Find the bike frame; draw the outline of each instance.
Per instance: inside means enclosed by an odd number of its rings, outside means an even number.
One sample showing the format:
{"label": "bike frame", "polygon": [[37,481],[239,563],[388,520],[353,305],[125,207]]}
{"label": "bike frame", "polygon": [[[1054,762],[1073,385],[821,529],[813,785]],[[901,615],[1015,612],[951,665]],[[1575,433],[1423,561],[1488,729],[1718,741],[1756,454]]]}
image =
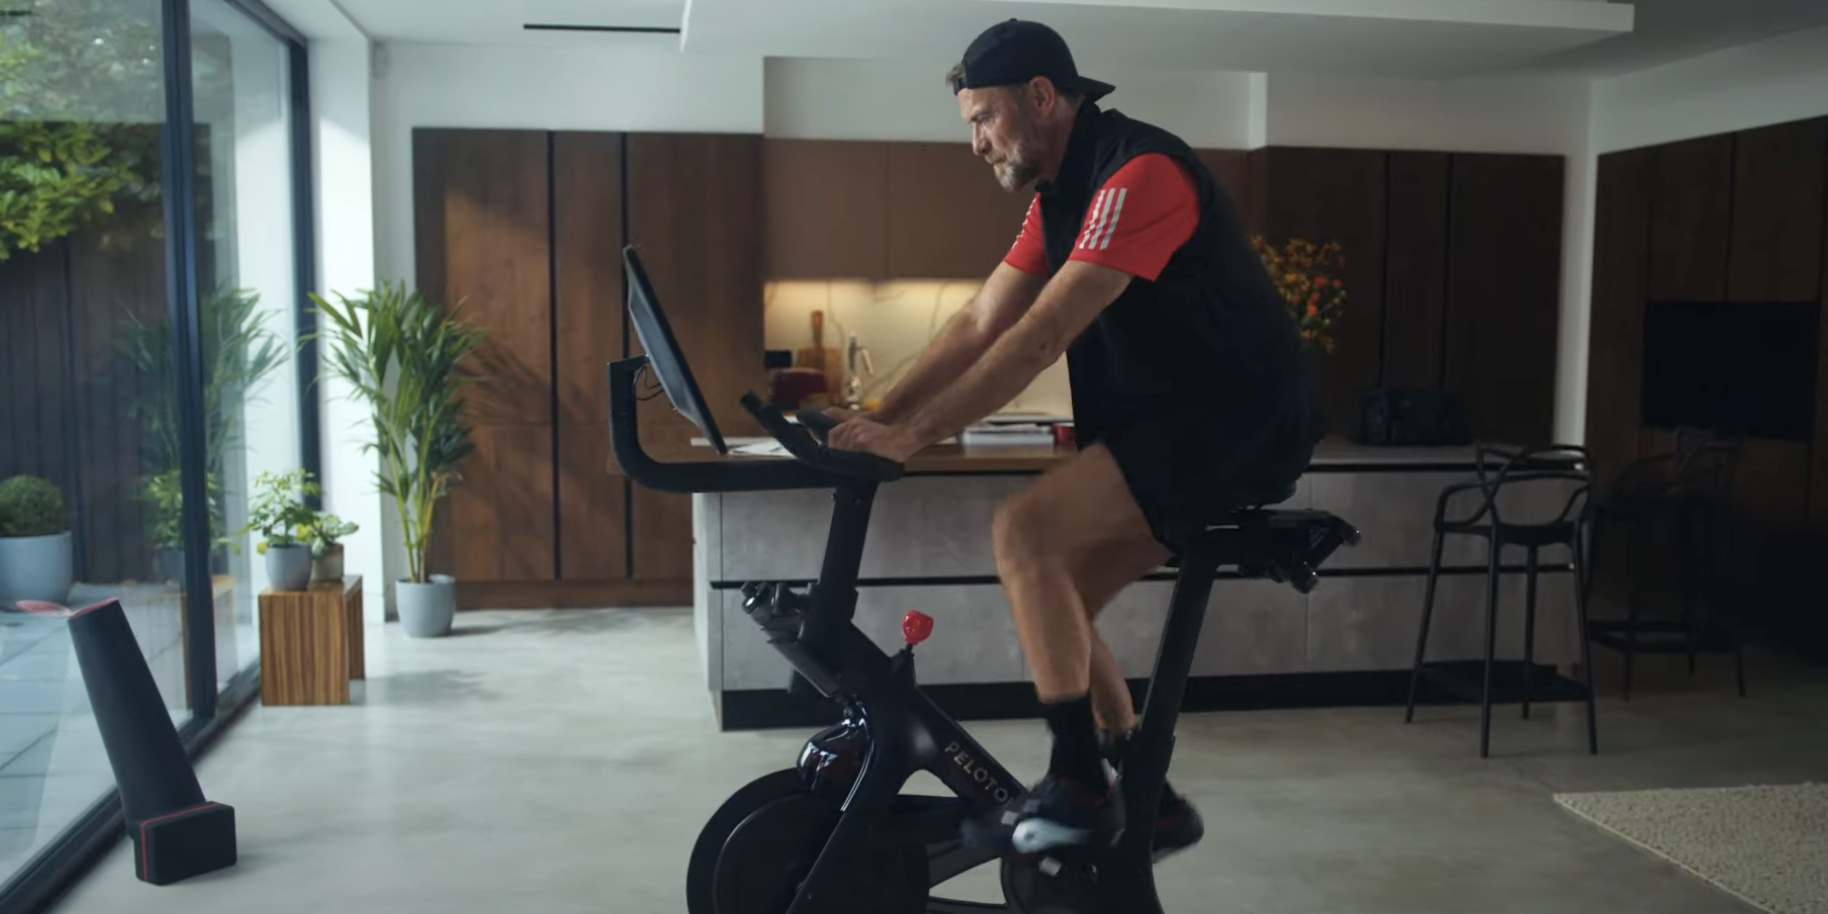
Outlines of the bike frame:
{"label": "bike frame", "polygon": [[[845,722],[865,728],[868,748],[841,806],[842,815],[789,914],[813,911],[829,878],[849,864],[848,853],[865,840],[947,847],[929,860],[931,886],[998,857],[997,850],[956,847],[962,818],[1004,805],[1027,790],[985,749],[917,687],[911,647],[889,656],[854,624],[858,577],[876,487],[874,483],[837,486],[820,576],[803,599],[777,584],[766,601],[752,597],[746,606],[752,619],[800,676],[843,709]],[[1126,798],[1130,813],[1121,851],[1149,861],[1154,815],[1136,813],[1157,807],[1175,724],[1218,561],[1230,540],[1221,533],[1201,554],[1186,556],[1176,585],[1170,613],[1128,767]],[[909,775],[922,770],[933,773],[962,801],[927,802],[898,796]],[[936,900],[946,911],[995,910],[999,907]]]}

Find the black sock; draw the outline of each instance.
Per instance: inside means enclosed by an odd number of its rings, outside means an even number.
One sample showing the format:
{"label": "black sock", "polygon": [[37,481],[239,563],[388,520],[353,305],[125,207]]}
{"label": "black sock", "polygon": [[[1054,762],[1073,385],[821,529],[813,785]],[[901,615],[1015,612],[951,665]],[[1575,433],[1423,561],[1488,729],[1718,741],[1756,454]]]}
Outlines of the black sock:
{"label": "black sock", "polygon": [[1135,733],[1134,729],[1118,733],[1111,731],[1103,731],[1103,747],[1106,757],[1114,766],[1121,760]]}
{"label": "black sock", "polygon": [[1107,782],[1091,703],[1089,695],[1057,703],[1044,704],[1044,712],[1053,737],[1053,746],[1049,769],[1050,775],[1076,780],[1093,792],[1102,793]]}

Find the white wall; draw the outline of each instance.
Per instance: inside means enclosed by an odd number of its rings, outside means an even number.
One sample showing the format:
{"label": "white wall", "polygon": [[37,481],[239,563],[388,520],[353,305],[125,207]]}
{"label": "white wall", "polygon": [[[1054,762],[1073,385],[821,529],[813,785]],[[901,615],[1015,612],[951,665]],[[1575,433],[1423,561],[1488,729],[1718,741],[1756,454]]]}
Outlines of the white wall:
{"label": "white wall", "polygon": [[1716,52],[1597,82],[1594,88],[1594,147],[1598,154],[1809,118],[1828,113],[1828,26]]}
{"label": "white wall", "polygon": [[[950,64],[943,62],[871,61],[817,59],[769,59],[765,68],[765,128],[767,135],[793,138],[937,141],[968,141],[968,131],[960,118],[957,103],[943,78]],[[1099,72],[1096,76],[1118,87],[1099,104],[1170,129],[1197,147],[1248,148],[1257,111],[1253,109],[1253,74],[1155,71]]]}
{"label": "white wall", "polygon": [[1588,102],[1586,81],[1556,78],[1454,80],[1445,82],[1395,79],[1273,74],[1267,78],[1266,131],[1268,145],[1560,154],[1574,152],[1585,138]]}

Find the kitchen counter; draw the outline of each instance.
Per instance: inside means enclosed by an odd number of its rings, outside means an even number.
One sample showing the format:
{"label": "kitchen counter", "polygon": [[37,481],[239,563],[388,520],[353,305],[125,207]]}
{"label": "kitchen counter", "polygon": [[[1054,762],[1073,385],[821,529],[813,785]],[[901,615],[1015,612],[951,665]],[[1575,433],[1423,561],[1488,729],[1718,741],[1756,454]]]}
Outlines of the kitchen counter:
{"label": "kitchen counter", "polygon": [[[968,448],[953,442],[928,446],[907,461],[907,475],[1002,473],[1041,473],[1065,462],[1076,452],[1070,447],[1007,445]],[[1354,468],[1471,469],[1477,456],[1475,446],[1427,447],[1375,447],[1346,440],[1329,438],[1318,445],[1310,466],[1335,472]],[[679,461],[785,459],[714,453],[706,444],[646,445],[648,452],[659,461]],[[745,438],[728,440],[728,445],[759,439]]]}
{"label": "kitchen counter", "polygon": [[[1282,583],[1240,579],[1223,570],[1214,585],[1188,691],[1187,709],[1401,703],[1406,695],[1433,540],[1433,518],[1442,488],[1473,479],[1474,447],[1380,448],[1333,439],[1323,443],[1285,507],[1330,510],[1361,529],[1363,543],[1335,554],[1315,591],[1304,595]],[[968,717],[1032,714],[1032,688],[992,557],[991,528],[997,505],[1072,452],[1010,446],[971,449],[942,444],[912,458],[907,478],[879,488],[864,553],[855,623],[887,651],[901,648],[900,621],[906,610],[920,609],[936,622],[931,638],[916,651],[921,679],[953,714]],[[793,491],[700,494],[693,497],[695,629],[704,679],[723,729],[800,725],[829,719],[825,705],[786,694],[792,671],[742,611],[740,585],[748,581],[807,582],[817,577],[832,509],[829,491]],[[1486,549],[1481,538],[1453,537],[1445,545],[1429,652],[1430,660],[1477,660],[1483,652]],[[1150,675],[1176,572],[1165,568],[1128,587],[1098,619],[1099,630],[1133,682]],[[1570,558],[1564,548],[1541,551],[1534,658],[1539,664],[1566,665],[1578,657]],[[1522,657],[1523,549],[1502,556],[1497,641],[1500,658]],[[1502,503],[1507,519],[1553,516],[1567,500],[1568,484],[1508,493]],[[773,459],[714,455],[708,448],[683,445],[656,454],[657,459]],[[1476,491],[1449,501],[1450,511],[1463,512],[1478,504]]]}

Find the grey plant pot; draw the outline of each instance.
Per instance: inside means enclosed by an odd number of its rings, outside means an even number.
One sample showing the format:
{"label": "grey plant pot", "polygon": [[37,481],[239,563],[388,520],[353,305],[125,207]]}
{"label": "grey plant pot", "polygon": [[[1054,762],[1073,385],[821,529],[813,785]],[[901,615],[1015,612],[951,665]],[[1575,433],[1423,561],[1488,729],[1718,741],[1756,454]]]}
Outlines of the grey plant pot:
{"label": "grey plant pot", "polygon": [[344,577],[344,547],[341,543],[327,546],[323,556],[313,560],[311,578],[312,582],[341,582]]}
{"label": "grey plant pot", "polygon": [[408,636],[418,638],[440,637],[449,633],[453,623],[456,606],[455,579],[451,576],[433,574],[429,583],[418,583],[402,580],[396,582],[396,602],[402,627]]}
{"label": "grey plant pot", "polygon": [[306,589],[310,581],[312,561],[309,544],[269,544],[266,549],[265,558],[269,584],[276,591],[297,591]]}
{"label": "grey plant pot", "polygon": [[185,574],[185,553],[182,548],[170,547],[160,547],[155,555],[156,573],[161,581],[182,584]]}
{"label": "grey plant pot", "polygon": [[11,607],[21,600],[38,600],[63,605],[68,598],[74,584],[72,547],[73,537],[69,531],[57,534],[33,537],[0,537],[0,606]]}

